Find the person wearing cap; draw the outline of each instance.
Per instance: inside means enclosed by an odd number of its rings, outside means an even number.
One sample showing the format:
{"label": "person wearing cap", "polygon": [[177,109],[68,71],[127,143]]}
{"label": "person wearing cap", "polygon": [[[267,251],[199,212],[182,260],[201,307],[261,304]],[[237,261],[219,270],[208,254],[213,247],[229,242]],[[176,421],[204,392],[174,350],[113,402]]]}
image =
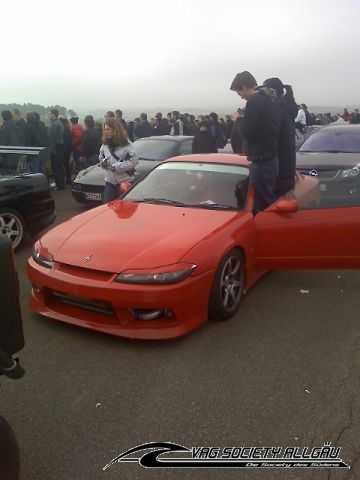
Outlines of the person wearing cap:
{"label": "person wearing cap", "polygon": [[81,169],[85,167],[82,149],[82,145],[84,133],[84,129],[78,122],[78,117],[70,117],[72,141],[71,139],[72,151],[74,166],[75,173],[78,173]]}
{"label": "person wearing cap", "polygon": [[266,87],[258,87],[257,83],[253,75],[247,71],[243,71],[235,76],[230,86],[230,90],[234,91],[243,99],[247,101],[243,122],[243,134],[246,141],[247,157],[251,161],[250,178],[255,193],[253,209],[254,215],[266,208],[276,200],[276,187],[278,172],[278,142],[279,120],[279,108],[274,90]]}
{"label": "person wearing cap", "polygon": [[279,125],[278,150],[279,170],[276,193],[279,197],[295,187],[296,155],[296,149],[295,120],[298,110],[296,102],[294,98],[292,87],[289,85],[284,85],[278,77],[266,79],[263,83],[264,86],[274,89],[279,102],[280,123]]}

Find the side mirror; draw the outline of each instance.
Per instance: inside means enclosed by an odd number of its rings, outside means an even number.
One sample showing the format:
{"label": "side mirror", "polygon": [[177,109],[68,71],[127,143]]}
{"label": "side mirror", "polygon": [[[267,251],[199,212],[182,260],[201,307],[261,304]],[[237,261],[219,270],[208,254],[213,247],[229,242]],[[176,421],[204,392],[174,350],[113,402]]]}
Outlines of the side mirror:
{"label": "side mirror", "polygon": [[120,184],[119,187],[121,193],[125,193],[127,191],[131,188],[132,184],[128,182],[124,182]]}
{"label": "side mirror", "polygon": [[279,200],[272,205],[266,209],[266,212],[277,213],[296,213],[299,209],[299,205],[298,201],[292,198],[285,198]]}

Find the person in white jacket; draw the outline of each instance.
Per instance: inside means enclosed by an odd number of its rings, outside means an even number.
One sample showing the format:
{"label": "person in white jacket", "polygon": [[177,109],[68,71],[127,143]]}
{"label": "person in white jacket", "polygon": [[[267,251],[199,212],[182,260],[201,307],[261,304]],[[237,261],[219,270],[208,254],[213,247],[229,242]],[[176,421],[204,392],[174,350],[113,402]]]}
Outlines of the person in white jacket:
{"label": "person in white jacket", "polygon": [[298,130],[302,133],[303,133],[304,129],[306,126],[306,114],[301,104],[298,107],[298,113],[295,119],[295,125]]}
{"label": "person in white jacket", "polygon": [[117,119],[107,118],[104,123],[102,143],[99,154],[100,165],[105,171],[105,186],[103,199],[103,203],[107,203],[118,198],[120,193],[119,184],[123,182],[128,182],[134,178],[135,168],[139,161],[125,130]]}

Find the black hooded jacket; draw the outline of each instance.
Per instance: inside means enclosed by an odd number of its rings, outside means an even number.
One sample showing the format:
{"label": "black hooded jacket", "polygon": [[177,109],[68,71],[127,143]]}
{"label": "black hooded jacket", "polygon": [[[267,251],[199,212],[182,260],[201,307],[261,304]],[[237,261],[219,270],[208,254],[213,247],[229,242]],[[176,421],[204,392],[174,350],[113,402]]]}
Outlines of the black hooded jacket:
{"label": "black hooded jacket", "polygon": [[266,87],[257,87],[255,91],[246,104],[244,119],[242,128],[247,147],[247,153],[248,159],[254,162],[259,162],[269,160],[277,157],[278,153],[279,114],[279,104],[275,94],[274,90]]}
{"label": "black hooded jacket", "polygon": [[298,110],[297,104],[293,98],[285,96],[279,100],[279,115],[280,119],[279,132],[279,150],[278,154],[279,162],[279,179],[290,179],[294,180],[295,175],[296,161],[295,129],[295,120]]}

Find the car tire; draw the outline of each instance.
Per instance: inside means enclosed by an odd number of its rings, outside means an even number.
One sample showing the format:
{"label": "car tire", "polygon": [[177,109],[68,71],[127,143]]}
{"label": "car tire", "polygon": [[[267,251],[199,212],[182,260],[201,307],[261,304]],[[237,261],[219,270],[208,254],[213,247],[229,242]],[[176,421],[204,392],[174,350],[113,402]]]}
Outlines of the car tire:
{"label": "car tire", "polygon": [[238,309],[240,305],[244,290],[245,275],[243,254],[240,250],[234,248],[227,253],[222,259],[216,271],[211,291],[209,303],[209,318],[212,320],[223,321],[232,317]]}
{"label": "car tire", "polygon": [[0,208],[0,234],[5,234],[11,239],[12,245],[15,251],[23,242],[25,237],[26,227],[25,222],[21,214],[15,210],[11,208]]}

